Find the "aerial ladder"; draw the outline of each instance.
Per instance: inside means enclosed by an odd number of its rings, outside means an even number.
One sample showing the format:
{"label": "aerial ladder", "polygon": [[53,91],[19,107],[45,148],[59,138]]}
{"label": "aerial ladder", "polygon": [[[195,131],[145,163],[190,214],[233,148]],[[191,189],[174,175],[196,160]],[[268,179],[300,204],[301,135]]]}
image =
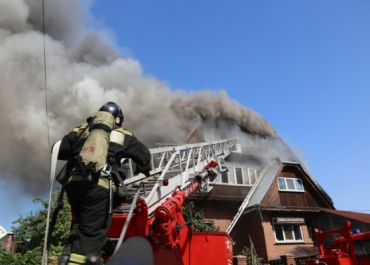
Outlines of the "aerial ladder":
{"label": "aerial ladder", "polygon": [[[205,194],[212,190],[214,181],[218,174],[227,170],[222,166],[225,162],[225,158],[230,154],[236,143],[237,139],[226,139],[218,141],[179,145],[171,144],[157,144],[157,148],[150,149],[152,169],[147,175],[142,174],[134,175],[133,170],[134,166],[131,159],[123,159],[121,169],[125,174],[126,178],[124,184],[130,193],[125,203],[113,210],[113,219],[108,234],[108,239],[115,250],[113,256],[119,252],[121,244],[132,237],[144,237],[150,244],[153,252],[154,264],[193,265],[207,264],[220,265],[231,265],[233,256],[231,237],[225,232],[195,232],[191,222],[185,219],[182,213],[184,202],[196,189]],[[51,185],[53,185],[55,168],[52,164]],[[110,255],[102,257],[108,261]],[[56,150],[60,146],[56,144]]]}

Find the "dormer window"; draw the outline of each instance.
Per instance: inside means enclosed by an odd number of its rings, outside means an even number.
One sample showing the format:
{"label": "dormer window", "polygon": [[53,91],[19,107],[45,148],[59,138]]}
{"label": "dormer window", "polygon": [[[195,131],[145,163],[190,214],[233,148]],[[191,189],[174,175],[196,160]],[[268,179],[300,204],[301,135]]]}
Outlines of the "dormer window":
{"label": "dormer window", "polygon": [[280,191],[284,191],[299,192],[304,192],[303,183],[302,185],[302,180],[297,178],[287,178],[279,177],[278,180],[278,186]]}

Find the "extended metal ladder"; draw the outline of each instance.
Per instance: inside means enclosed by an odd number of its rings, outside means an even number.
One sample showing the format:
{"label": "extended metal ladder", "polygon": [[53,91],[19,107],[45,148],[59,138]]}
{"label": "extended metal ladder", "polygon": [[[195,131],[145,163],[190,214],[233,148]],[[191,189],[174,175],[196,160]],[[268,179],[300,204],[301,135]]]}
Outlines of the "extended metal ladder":
{"label": "extended metal ladder", "polygon": [[[152,169],[149,177],[142,174],[135,176],[132,173],[132,161],[126,160],[123,167],[128,178],[124,182],[128,189],[132,191],[142,182],[144,182],[144,190],[140,195],[146,202],[149,208],[149,215],[155,210],[157,206],[164,202],[167,197],[171,196],[176,187],[184,188],[191,182],[191,178],[201,171],[207,165],[209,161],[214,160],[218,163],[220,168],[224,164],[224,160],[231,152],[235,145],[237,140],[235,139],[229,139],[210,142],[206,142],[194,144],[179,145],[167,144],[158,144],[158,148],[150,149],[152,165]],[[213,188],[208,183],[204,183],[200,190],[208,192]],[[168,180],[168,186],[163,185],[163,179]],[[122,210],[129,207],[120,207],[121,211]]]}

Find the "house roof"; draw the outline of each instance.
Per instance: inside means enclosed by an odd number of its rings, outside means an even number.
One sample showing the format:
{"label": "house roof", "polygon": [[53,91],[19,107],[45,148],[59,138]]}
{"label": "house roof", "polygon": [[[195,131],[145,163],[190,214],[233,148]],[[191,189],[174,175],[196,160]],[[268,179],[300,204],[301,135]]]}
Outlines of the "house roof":
{"label": "house roof", "polygon": [[[240,153],[247,156],[256,157],[261,160],[261,169],[267,167],[263,175],[256,188],[251,190],[252,194],[247,195],[249,198],[246,208],[260,204],[261,201],[270,187],[282,164],[293,164],[299,166],[317,188],[318,190],[329,204],[334,208],[332,200],[311,174],[305,165],[294,153],[288,145],[283,140],[279,135],[267,136],[258,136],[243,132],[242,132],[228,134],[228,138],[231,135],[236,136],[241,144],[244,143],[244,146],[240,144]],[[185,139],[189,142],[190,137],[195,134],[195,131],[199,128],[202,123],[200,120],[189,132]],[[225,128],[218,128],[221,129],[225,130]],[[249,143],[248,146],[245,144]],[[221,134],[219,134],[220,138]]]}
{"label": "house roof", "polygon": [[335,215],[358,221],[370,224],[370,214],[362,213],[358,212],[346,211],[338,210],[322,209],[323,212],[326,212]]}
{"label": "house roof", "polygon": [[255,190],[252,190],[253,193],[250,198],[246,208],[251,207],[255,205],[259,205],[262,200],[266,194],[277,174],[280,169],[281,165],[287,165],[287,164],[299,166],[302,170],[312,181],[319,191],[329,203],[329,204],[333,205],[333,201],[317,182],[315,178],[308,173],[302,166],[299,162],[292,160],[281,158],[277,158],[269,160],[266,165],[266,169],[262,177]]}
{"label": "house roof", "polygon": [[279,169],[281,164],[279,160],[277,159],[272,159],[268,165],[266,166],[266,170],[263,175],[259,182],[254,191],[252,190],[253,194],[251,196],[247,205],[247,208],[255,205],[260,203],[263,198],[270,187],[274,178],[276,175]]}

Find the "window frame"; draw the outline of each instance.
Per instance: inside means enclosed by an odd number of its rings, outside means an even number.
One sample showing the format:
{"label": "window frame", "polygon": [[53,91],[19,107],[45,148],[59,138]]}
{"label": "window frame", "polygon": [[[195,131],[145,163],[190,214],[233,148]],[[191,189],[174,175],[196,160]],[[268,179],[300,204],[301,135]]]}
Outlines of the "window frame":
{"label": "window frame", "polygon": [[[219,173],[215,180],[215,183],[220,184],[226,184],[242,186],[252,186],[258,181],[261,170],[259,169],[251,168],[240,165],[224,165],[228,168],[228,172]],[[242,184],[238,183],[237,173],[237,169],[240,169],[240,171],[242,178]],[[222,174],[226,174],[225,178],[227,177],[228,182],[223,182]],[[231,183],[231,182],[232,177],[235,181],[235,183]],[[252,176],[253,174],[253,178],[254,182],[252,183],[251,184]],[[247,179],[249,184],[246,184],[246,180]]]}
{"label": "window frame", "polygon": [[[296,223],[286,223],[278,224],[276,220],[278,218],[272,218],[272,223],[274,232],[275,242],[279,244],[294,243],[303,243],[305,242],[303,233],[302,229],[302,225],[304,224]],[[300,235],[302,239],[300,240],[287,240],[285,234],[284,225],[297,226],[299,227]],[[284,239],[283,241],[277,239],[276,231],[276,226],[280,226],[282,230],[282,234]],[[294,227],[292,227],[292,230],[294,238],[296,237]]]}
{"label": "window frame", "polygon": [[[277,183],[279,191],[288,192],[297,192],[304,193],[305,191],[303,184],[303,183],[302,179],[298,178],[294,178],[278,177],[277,179]],[[288,186],[287,180],[292,180],[294,185],[294,189],[289,189]],[[283,179],[286,188],[284,189],[281,188],[279,183],[279,179]],[[300,182],[302,189],[302,190],[297,189],[296,182],[296,181]]]}

